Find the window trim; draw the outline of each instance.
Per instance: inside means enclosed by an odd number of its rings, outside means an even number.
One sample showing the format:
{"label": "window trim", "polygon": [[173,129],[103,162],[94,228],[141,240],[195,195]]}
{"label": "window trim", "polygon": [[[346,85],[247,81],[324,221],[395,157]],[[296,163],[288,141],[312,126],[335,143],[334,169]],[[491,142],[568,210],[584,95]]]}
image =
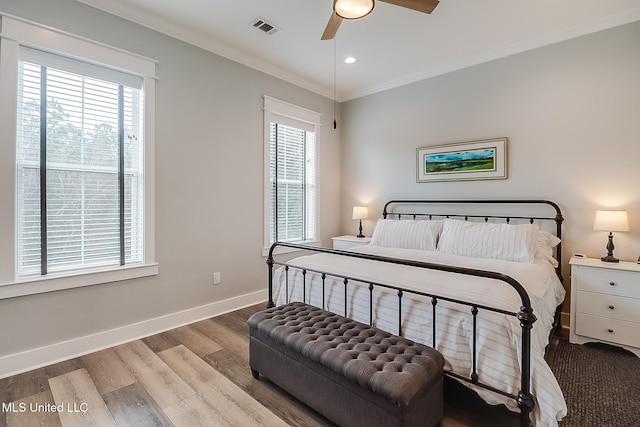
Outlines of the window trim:
{"label": "window trim", "polygon": [[34,276],[17,280],[12,283],[0,284],[0,299],[10,298],[35,294],[52,292],[62,290],[95,285],[144,277],[158,275],[159,271],[159,266],[156,262],[152,264],[142,264],[128,265],[120,267],[85,269],[75,271],[67,271],[63,273],[50,273],[45,276]]}
{"label": "window trim", "polygon": [[[315,221],[316,227],[315,238],[297,242],[314,246],[320,246],[319,205],[319,168],[317,164],[319,157],[321,117],[320,113],[264,95],[264,127],[263,131],[264,139],[264,151],[263,155],[264,161],[264,178],[263,189],[264,193],[263,212],[264,225],[263,230],[263,242],[262,255],[267,257],[270,247],[270,217],[271,201],[270,196],[271,192],[270,179],[270,124],[275,121],[290,126],[298,127],[315,133],[316,183]],[[278,247],[275,252],[277,254],[297,251],[292,248]]]}
{"label": "window trim", "polygon": [[[9,15],[0,13],[1,26],[0,41],[0,126],[0,140],[15,142],[0,147],[0,175],[0,190],[4,199],[14,201],[0,208],[0,235],[13,235],[13,239],[0,239],[0,299],[54,291],[149,276],[158,274],[159,268],[155,258],[155,88],[156,81],[155,72],[157,61],[59,30]],[[144,182],[144,249],[143,262],[139,264],[56,273],[45,276],[18,278],[17,274],[16,161],[16,139],[18,62],[20,46],[41,50],[75,58],[116,70],[126,70],[141,77],[143,90],[145,94],[144,131],[145,136],[143,176]]]}

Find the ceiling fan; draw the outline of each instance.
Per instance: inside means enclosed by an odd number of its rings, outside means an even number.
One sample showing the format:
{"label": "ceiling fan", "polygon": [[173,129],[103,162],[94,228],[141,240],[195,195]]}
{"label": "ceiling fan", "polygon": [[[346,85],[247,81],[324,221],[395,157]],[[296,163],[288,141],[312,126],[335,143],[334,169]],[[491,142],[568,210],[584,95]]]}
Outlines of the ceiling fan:
{"label": "ceiling fan", "polygon": [[[369,14],[373,9],[375,4],[375,0],[334,0],[333,5],[333,13],[322,35],[321,40],[329,40],[334,38],[340,25],[344,19],[359,19]],[[383,2],[430,14],[440,2],[437,0],[378,0]]]}

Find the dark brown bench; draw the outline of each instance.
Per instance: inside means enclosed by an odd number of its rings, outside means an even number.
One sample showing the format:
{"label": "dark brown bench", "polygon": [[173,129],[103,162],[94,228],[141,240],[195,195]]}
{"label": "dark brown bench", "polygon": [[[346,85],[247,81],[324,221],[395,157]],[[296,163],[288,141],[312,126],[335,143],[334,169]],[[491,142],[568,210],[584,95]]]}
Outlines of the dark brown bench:
{"label": "dark brown bench", "polygon": [[296,302],[258,312],[251,316],[248,321],[250,332],[250,366],[255,379],[261,374],[330,420],[341,426],[385,427],[398,426],[416,426],[427,427],[440,425],[443,414],[443,372],[444,358],[439,352],[431,348],[307,304]]}

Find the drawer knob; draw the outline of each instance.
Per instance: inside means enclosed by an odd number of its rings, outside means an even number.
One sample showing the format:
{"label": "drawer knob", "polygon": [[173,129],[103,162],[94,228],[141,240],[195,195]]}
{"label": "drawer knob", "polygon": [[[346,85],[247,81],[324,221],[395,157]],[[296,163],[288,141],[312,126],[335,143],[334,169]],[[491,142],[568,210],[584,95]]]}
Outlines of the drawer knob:
{"label": "drawer knob", "polygon": [[609,309],[613,310],[615,307],[612,305],[607,306],[609,307]]}
{"label": "drawer knob", "polygon": [[609,284],[610,286],[614,286],[617,284],[614,282],[610,282]]}
{"label": "drawer knob", "polygon": [[612,329],[608,329],[609,334],[610,333],[613,333],[615,331]]}

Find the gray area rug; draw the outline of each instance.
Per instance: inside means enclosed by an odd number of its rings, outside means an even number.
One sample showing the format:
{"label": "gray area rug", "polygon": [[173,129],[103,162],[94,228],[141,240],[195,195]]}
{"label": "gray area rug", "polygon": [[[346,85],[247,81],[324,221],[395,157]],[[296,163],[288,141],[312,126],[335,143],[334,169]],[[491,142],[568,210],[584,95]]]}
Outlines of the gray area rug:
{"label": "gray area rug", "polygon": [[596,344],[579,345],[560,340],[553,359],[549,361],[567,401],[568,415],[560,422],[560,427],[640,427],[640,358],[622,349]]}

